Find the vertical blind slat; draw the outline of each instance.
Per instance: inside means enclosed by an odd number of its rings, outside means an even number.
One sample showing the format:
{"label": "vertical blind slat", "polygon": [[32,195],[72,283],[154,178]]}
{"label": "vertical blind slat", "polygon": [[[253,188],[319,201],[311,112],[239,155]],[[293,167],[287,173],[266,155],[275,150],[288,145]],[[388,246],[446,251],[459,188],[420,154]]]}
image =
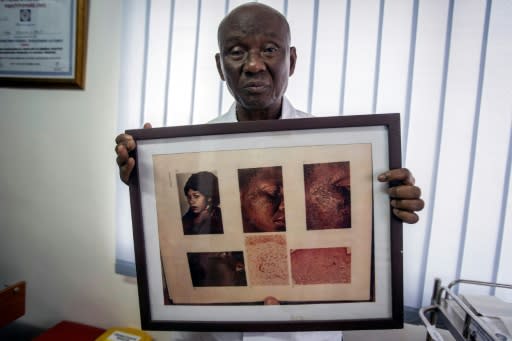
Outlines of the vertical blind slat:
{"label": "vertical blind slat", "polygon": [[297,54],[296,71],[289,81],[288,86],[287,95],[296,108],[305,111],[307,110],[308,102],[308,93],[310,77],[310,66],[309,59],[311,55],[313,34],[312,30],[314,18],[314,0],[309,1],[293,1],[289,3],[287,18],[290,24],[292,45],[295,45],[297,49]]}
{"label": "vertical blind slat", "polygon": [[[512,257],[503,257],[504,251],[512,242],[512,235],[506,240],[507,232],[507,207],[511,194],[510,190],[511,182],[512,156],[512,120],[510,121],[508,152],[505,165],[506,165],[504,178],[503,195],[502,193],[498,231],[498,235],[496,240],[495,263],[492,272],[491,282],[500,282],[500,274],[504,271],[501,269],[510,269],[511,267],[510,260]],[[491,288],[491,295],[496,295],[496,288]],[[508,300],[512,302],[512,291],[509,294]],[[512,278],[507,282],[512,283]],[[512,224],[509,224],[509,230],[512,230],[510,227]],[[512,273],[512,270],[507,272]]]}
{"label": "vertical blind slat", "polygon": [[311,112],[312,108],[313,93],[314,89],[315,79],[316,57],[317,50],[318,30],[319,4],[319,0],[314,0],[313,11],[313,18],[312,31],[313,31],[311,39],[311,51],[309,71],[308,101],[307,104],[307,112]]}
{"label": "vertical blind slat", "polygon": [[193,123],[195,124],[207,122],[218,115],[218,112],[222,98],[219,97],[220,91],[214,91],[219,85],[219,76],[216,68],[214,55],[218,52],[217,39],[217,27],[224,15],[225,11],[225,0],[209,0],[202,2],[202,11],[199,38],[200,43],[198,49],[197,74],[196,73],[197,85],[195,91],[195,99]]}
{"label": "vertical blind slat", "polygon": [[375,70],[376,41],[378,34],[379,0],[366,0],[364,1],[355,1],[351,3],[350,35],[348,49],[345,90],[344,105],[344,114],[370,113],[372,103],[373,85]]}
{"label": "vertical blind slat", "polygon": [[150,122],[156,126],[162,126],[164,123],[163,119],[165,90],[165,84],[167,76],[166,68],[168,51],[169,33],[168,29],[169,25],[170,2],[161,0],[152,0],[151,3],[149,18],[149,32],[147,49],[147,57],[144,102],[144,122]]}
{"label": "vertical blind slat", "polygon": [[[184,125],[189,123],[190,119],[189,115],[191,107],[193,77],[194,63],[196,35],[196,26],[198,7],[196,1],[182,0],[176,0],[175,7],[176,11],[174,15],[174,36],[173,40],[174,46],[171,50],[171,56],[172,64],[170,70],[170,83],[168,95],[168,119],[169,125]],[[161,48],[158,45],[154,48]]]}
{"label": "vertical blind slat", "polygon": [[338,115],[340,85],[339,78],[341,73],[343,61],[343,50],[344,24],[343,20],[346,6],[342,0],[325,6],[323,2],[319,2],[316,41],[315,65],[311,64],[314,69],[314,77],[310,77],[313,84],[310,84],[311,94],[311,112],[323,116],[333,116]]}
{"label": "vertical blind slat", "polygon": [[339,114],[342,115],[345,113],[345,97],[347,78],[347,69],[348,51],[350,35],[350,20],[352,9],[351,0],[346,0],[345,20],[343,46],[343,63],[341,75],[340,79],[341,83],[340,87],[339,110]]}
{"label": "vertical blind slat", "polygon": [[194,121],[194,110],[196,89],[197,75],[198,59],[200,31],[201,29],[201,16],[202,0],[197,0],[197,13],[196,17],[195,38],[194,59],[193,63],[192,82],[191,88],[192,94],[190,104],[189,124],[192,124]]}
{"label": "vertical blind slat", "polygon": [[411,98],[412,96],[413,72],[415,64],[416,49],[417,29],[418,22],[419,0],[414,0],[413,2],[411,18],[411,28],[409,48],[409,53],[407,77],[407,81],[404,110],[402,116],[402,124],[403,128],[402,133],[402,144],[404,163],[406,163],[410,125]]}
{"label": "vertical blind slat", "polygon": [[374,83],[377,83],[374,93],[374,110],[378,113],[384,113],[397,112],[401,113],[403,119],[403,105],[407,90],[407,79],[410,53],[411,17],[412,3],[407,4],[400,0],[386,0],[382,12],[382,29],[380,46],[380,57],[377,64],[379,68],[376,72],[378,76]]}
{"label": "vertical blind slat", "polygon": [[375,67],[373,85],[373,93],[372,100],[371,113],[375,114],[376,112],[377,103],[379,88],[379,82],[381,62],[382,41],[383,29],[384,8],[385,0],[380,0],[379,3],[378,15],[377,38],[375,58]]}
{"label": "vertical blind slat", "polygon": [[168,125],[168,113],[169,101],[168,103],[169,95],[168,97],[171,71],[171,59],[172,53],[173,43],[172,39],[174,35],[174,22],[175,4],[175,0],[171,0],[171,4],[170,8],[168,32],[169,32],[168,48],[167,57],[166,72],[166,76],[164,94],[164,108],[163,119],[164,125]]}
{"label": "vertical blind slat", "polygon": [[405,165],[413,171],[418,184],[423,190],[423,198],[427,204],[424,211],[420,213],[420,221],[413,227],[404,229],[404,284],[404,300],[406,305],[416,307],[420,305],[422,293],[420,291],[424,284],[422,277],[425,267],[425,260],[427,256],[430,231],[429,227],[433,225],[434,214],[436,203],[436,175],[438,152],[436,148],[442,126],[439,114],[439,104],[441,97],[439,89],[442,83],[443,75],[444,42],[446,35],[446,23],[448,19],[448,3],[443,0],[419,1],[414,72],[412,87],[408,145]]}
{"label": "vertical blind slat", "polygon": [[[512,258],[512,248],[508,247],[512,244],[512,181],[511,177],[512,169],[512,121],[510,122],[509,137],[509,141],[507,163],[507,175],[506,180],[507,186],[504,195],[502,205],[502,212],[503,216],[502,225],[502,238],[499,239],[501,245],[506,246],[501,248],[499,257],[500,263],[499,261],[496,281],[500,283],[512,283],[512,271],[510,270],[512,266],[511,262]],[[512,290],[498,289],[496,291],[496,295],[505,299],[509,302],[512,302]],[[508,113],[512,115],[512,111],[510,109]]]}
{"label": "vertical blind slat", "polygon": [[470,174],[472,135],[475,117],[475,97],[478,91],[477,83],[480,71],[481,40],[485,14],[485,4],[479,1],[454,2],[451,38],[444,103],[443,128],[440,144],[437,189],[436,203],[425,280],[425,287],[423,301],[428,303],[430,290],[437,273],[447,282],[457,277],[457,270],[460,257],[460,246],[466,238],[464,227],[464,198],[468,195],[467,180]]}

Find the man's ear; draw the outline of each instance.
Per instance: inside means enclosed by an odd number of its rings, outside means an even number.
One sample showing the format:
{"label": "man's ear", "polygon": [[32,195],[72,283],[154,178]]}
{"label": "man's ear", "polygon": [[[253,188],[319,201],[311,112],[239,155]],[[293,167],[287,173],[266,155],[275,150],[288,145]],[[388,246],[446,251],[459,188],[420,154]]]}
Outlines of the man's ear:
{"label": "man's ear", "polygon": [[293,45],[291,48],[290,46],[290,67],[289,76],[293,75],[296,63],[297,58],[296,49]]}
{"label": "man's ear", "polygon": [[220,57],[220,53],[216,53],[215,56],[216,63],[217,69],[218,72],[220,77],[223,81],[225,80],[222,69]]}

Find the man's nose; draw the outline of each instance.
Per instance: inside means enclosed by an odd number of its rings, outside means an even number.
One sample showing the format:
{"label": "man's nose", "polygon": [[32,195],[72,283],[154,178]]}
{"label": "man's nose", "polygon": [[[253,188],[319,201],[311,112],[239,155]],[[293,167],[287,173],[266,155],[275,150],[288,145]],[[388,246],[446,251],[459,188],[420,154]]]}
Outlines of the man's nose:
{"label": "man's nose", "polygon": [[245,72],[256,73],[262,71],[266,69],[266,66],[262,57],[259,51],[255,52],[249,52],[246,61],[244,65],[244,70]]}

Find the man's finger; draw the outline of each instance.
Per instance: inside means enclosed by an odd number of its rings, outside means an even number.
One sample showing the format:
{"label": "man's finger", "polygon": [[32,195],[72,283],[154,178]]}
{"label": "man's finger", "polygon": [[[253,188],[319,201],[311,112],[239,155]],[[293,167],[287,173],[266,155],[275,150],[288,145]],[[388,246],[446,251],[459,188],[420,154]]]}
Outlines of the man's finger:
{"label": "man's finger", "polygon": [[264,305],[280,305],[279,299],[278,301],[275,297],[269,296],[264,299]]}
{"label": "man's finger", "polygon": [[123,144],[117,144],[115,147],[115,151],[118,156],[121,157],[128,157],[128,152],[126,146]]}
{"label": "man's finger", "polygon": [[397,199],[393,199],[392,201],[391,199],[391,206],[398,209],[410,211],[421,211],[424,207],[424,202],[422,199],[402,200]]}
{"label": "man's finger", "polygon": [[128,151],[129,152],[135,149],[136,145],[136,144],[132,136],[127,134],[121,134],[116,137],[116,145],[121,145],[125,146]]}
{"label": "man's finger", "polygon": [[404,186],[398,186],[392,187],[388,189],[388,193],[391,198],[406,199],[419,199],[421,196],[421,190],[419,187],[415,186],[408,186],[402,185]]}
{"label": "man's finger", "polygon": [[133,158],[129,158],[124,165],[120,166],[120,177],[122,181],[126,184],[129,184],[129,180],[135,164],[135,160]]}
{"label": "man's finger", "polygon": [[408,211],[404,210],[400,210],[395,208],[393,208],[393,214],[406,223],[412,224],[417,223],[419,219],[418,215],[413,212]]}
{"label": "man's finger", "polygon": [[381,174],[378,176],[378,180],[382,182],[401,181],[403,184],[408,185],[413,185],[415,184],[415,180],[413,176],[410,171],[406,168],[400,168],[398,169],[393,169]]}

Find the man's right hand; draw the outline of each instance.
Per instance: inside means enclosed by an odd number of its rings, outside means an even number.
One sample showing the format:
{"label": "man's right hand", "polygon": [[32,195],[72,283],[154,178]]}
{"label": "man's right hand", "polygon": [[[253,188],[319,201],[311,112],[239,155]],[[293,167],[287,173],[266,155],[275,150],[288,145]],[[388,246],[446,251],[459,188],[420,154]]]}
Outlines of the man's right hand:
{"label": "man's right hand", "polygon": [[[119,134],[115,140],[116,144],[115,151],[117,155],[117,159],[116,160],[119,167],[119,171],[120,177],[123,182],[128,185],[130,182],[131,175],[135,164],[135,159],[129,154],[136,149],[136,143],[132,136],[128,134]],[[152,127],[150,123],[144,123],[144,129]]]}

